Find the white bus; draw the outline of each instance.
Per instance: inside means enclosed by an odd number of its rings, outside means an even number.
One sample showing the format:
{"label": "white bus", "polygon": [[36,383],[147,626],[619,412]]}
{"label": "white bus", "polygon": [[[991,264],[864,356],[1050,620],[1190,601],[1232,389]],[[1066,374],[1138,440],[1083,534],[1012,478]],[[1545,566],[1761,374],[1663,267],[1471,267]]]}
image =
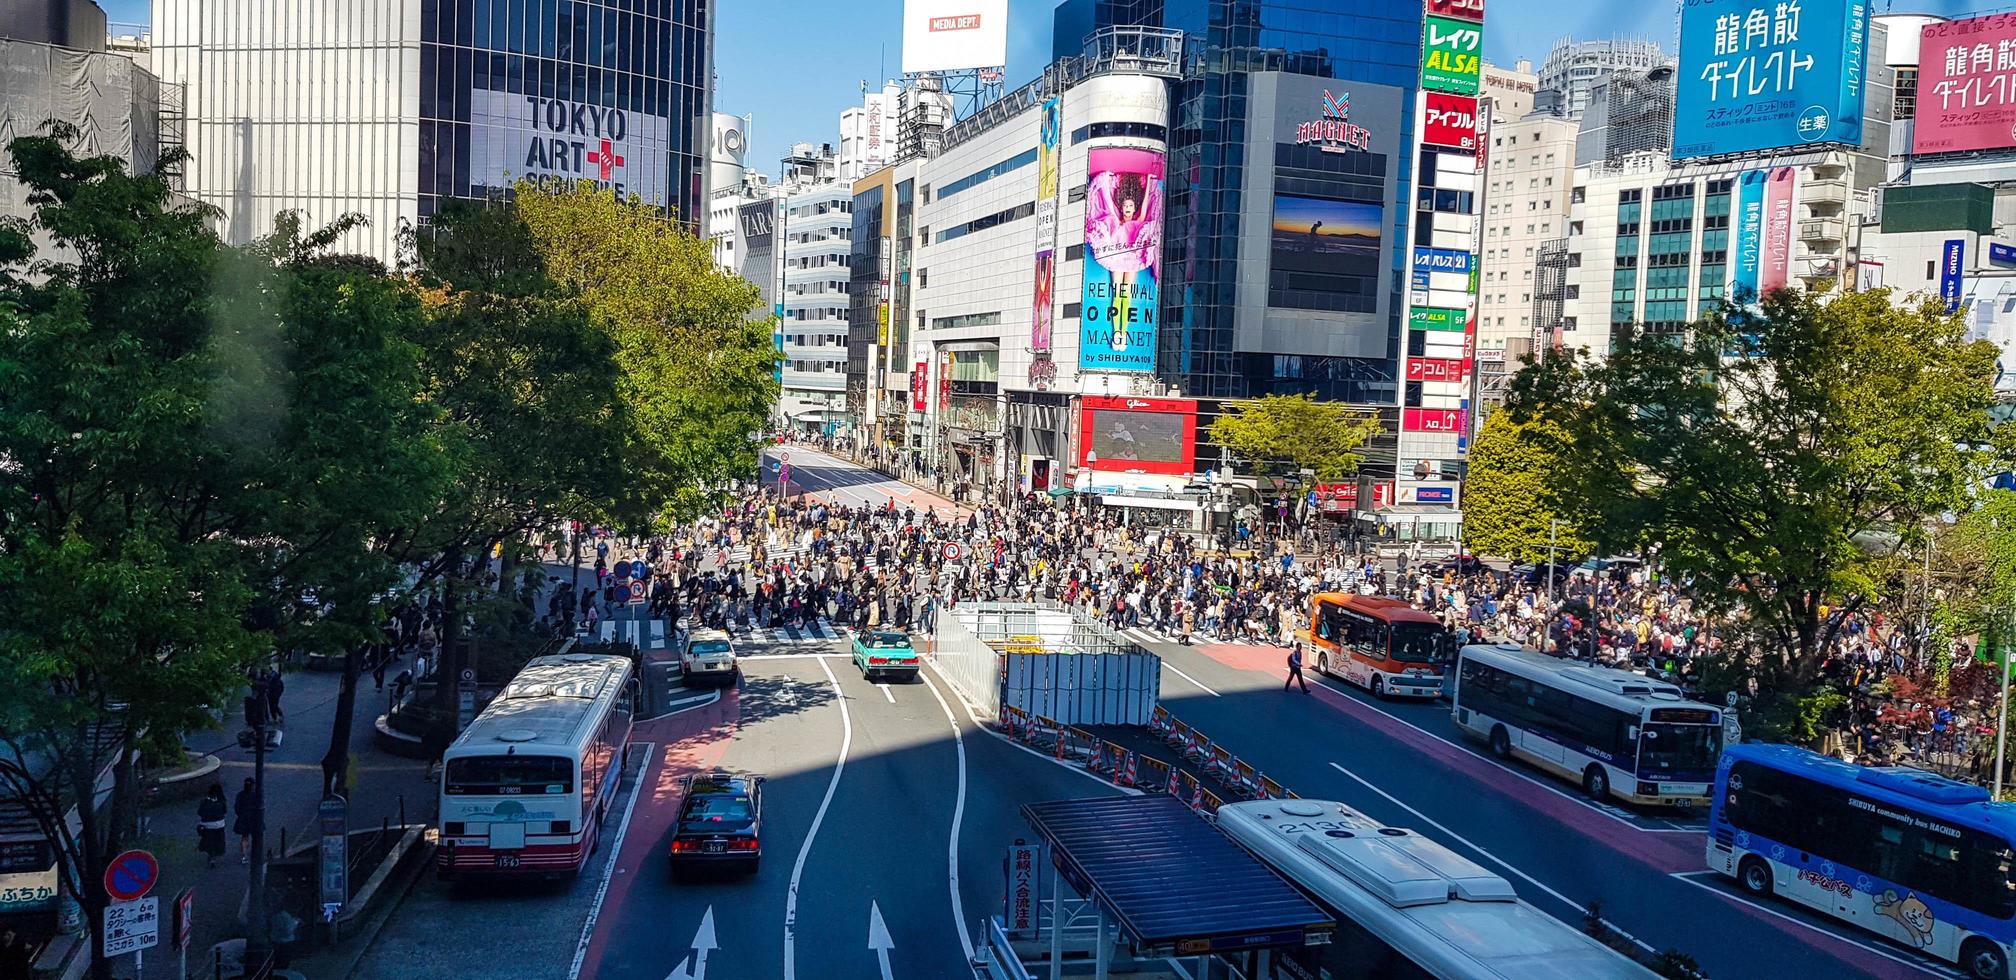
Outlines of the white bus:
{"label": "white bus", "polygon": [[436,869],[443,878],[474,874],[574,874],[585,865],[620,786],[625,750],[630,740],[638,690],[630,658],[604,654],[566,654],[533,658],[445,752],[440,803],[441,838]]}
{"label": "white bus", "polygon": [[1338,920],[1339,929],[1331,944],[1273,950],[1270,968],[1259,975],[1286,980],[1373,978],[1438,978],[1442,980],[1499,980],[1530,977],[1651,978],[1656,974],[1593,938],[1519,898],[1509,882],[1412,830],[1386,827],[1342,803],[1300,799],[1265,799],[1221,805],[1215,817],[1219,828],[1313,898]]}
{"label": "white bus", "polygon": [[1678,686],[1639,674],[1560,659],[1509,645],[1469,645],[1460,650],[1451,702],[1453,720],[1464,733],[1484,740],[1500,759],[1520,758],[1563,778],[1580,782],[1588,796],[1600,801],[1613,797],[1633,804],[1687,806],[1707,804],[1723,739],[1722,708],[1687,700]]}

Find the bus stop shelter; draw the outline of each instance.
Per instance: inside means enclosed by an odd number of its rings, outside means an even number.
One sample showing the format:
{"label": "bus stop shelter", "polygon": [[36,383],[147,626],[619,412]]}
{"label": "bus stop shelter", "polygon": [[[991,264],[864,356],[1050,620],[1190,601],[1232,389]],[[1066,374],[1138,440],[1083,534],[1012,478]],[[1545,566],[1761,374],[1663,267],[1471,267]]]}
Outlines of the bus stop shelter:
{"label": "bus stop shelter", "polygon": [[[1021,812],[1048,850],[1058,878],[1096,905],[1099,915],[1094,977],[1105,980],[1114,941],[1127,944],[1135,957],[1232,957],[1257,950],[1330,943],[1338,924],[1296,888],[1177,799],[1157,794],[1058,801],[1023,805]],[[1061,934],[1052,927],[1050,963],[1061,963]],[[1118,929],[1109,939],[1109,923]]]}

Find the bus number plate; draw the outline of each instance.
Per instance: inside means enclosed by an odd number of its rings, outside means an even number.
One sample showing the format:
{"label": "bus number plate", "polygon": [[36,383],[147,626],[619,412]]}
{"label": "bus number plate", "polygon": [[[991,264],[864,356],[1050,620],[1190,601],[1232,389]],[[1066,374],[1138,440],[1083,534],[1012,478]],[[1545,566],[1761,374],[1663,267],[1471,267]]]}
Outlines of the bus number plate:
{"label": "bus number plate", "polygon": [[495,855],[495,866],[501,869],[515,869],[520,867],[520,855],[516,853],[500,853]]}

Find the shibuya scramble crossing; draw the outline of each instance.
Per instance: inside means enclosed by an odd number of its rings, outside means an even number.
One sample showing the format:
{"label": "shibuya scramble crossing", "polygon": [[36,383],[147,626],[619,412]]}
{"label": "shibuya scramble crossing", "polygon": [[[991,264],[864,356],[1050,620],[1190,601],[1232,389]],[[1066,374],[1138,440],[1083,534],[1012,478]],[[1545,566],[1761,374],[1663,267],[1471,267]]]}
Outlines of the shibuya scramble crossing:
{"label": "shibuya scramble crossing", "polygon": [[1572,25],[1535,0],[869,0],[845,5],[759,0],[22,0],[1,6],[0,261],[0,980],[940,978],[2010,978],[2016,936],[2016,797],[2008,739],[2016,586],[2016,17],[1981,1],[1737,0],[1590,7]]}

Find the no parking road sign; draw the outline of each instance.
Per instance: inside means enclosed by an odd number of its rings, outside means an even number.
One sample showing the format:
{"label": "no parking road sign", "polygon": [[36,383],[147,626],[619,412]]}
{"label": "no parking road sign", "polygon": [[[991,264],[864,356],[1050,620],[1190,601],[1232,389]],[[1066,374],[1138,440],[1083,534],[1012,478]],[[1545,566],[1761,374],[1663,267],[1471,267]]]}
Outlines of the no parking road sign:
{"label": "no parking road sign", "polygon": [[103,885],[109,897],[118,902],[130,902],[141,898],[147,894],[158,881],[159,873],[158,863],[151,853],[138,849],[125,851],[109,863],[104,874]]}
{"label": "no parking road sign", "polygon": [[961,555],[961,548],[957,542],[948,542],[944,545],[943,552],[944,558],[949,561],[955,561],[959,559]]}
{"label": "no parking road sign", "polygon": [[628,602],[633,603],[643,603],[646,599],[646,585],[641,581],[633,579],[628,583]]}

